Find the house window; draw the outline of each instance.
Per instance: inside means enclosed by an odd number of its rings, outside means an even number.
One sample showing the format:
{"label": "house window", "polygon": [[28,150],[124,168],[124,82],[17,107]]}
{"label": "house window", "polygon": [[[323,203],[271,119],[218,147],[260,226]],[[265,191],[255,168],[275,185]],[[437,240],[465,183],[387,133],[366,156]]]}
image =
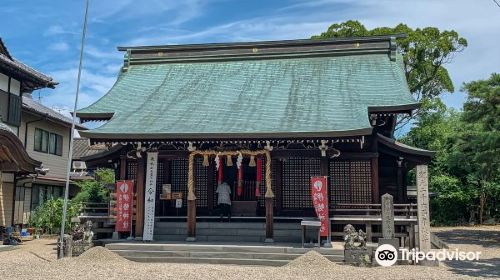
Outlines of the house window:
{"label": "house window", "polygon": [[52,154],[62,156],[63,137],[61,135],[54,133],[50,133],[42,129],[36,128],[34,138],[34,150],[40,152]]}
{"label": "house window", "polygon": [[7,122],[10,124],[15,126],[19,126],[21,121],[21,97],[10,93],[9,100],[8,115]]}
{"label": "house window", "polygon": [[53,199],[62,198],[64,194],[63,189],[63,187],[59,186],[53,186],[33,184],[32,188],[31,201],[31,210],[34,210],[48,200]]}

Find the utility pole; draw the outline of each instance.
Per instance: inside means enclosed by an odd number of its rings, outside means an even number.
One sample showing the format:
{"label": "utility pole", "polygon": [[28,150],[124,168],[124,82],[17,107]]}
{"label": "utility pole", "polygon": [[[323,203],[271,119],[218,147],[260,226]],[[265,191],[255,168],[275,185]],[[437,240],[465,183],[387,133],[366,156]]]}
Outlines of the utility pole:
{"label": "utility pole", "polygon": [[73,151],[73,142],[74,132],[76,120],[76,112],[77,108],[80,85],[83,57],[84,43],[86,35],[89,0],[85,0],[85,11],[81,42],[80,55],[78,73],[76,91],[71,129],[70,134],[70,144],[67,168],[64,199],[61,226],[59,250],[58,255],[58,259],[63,257],[64,248],[63,250],[64,240],[65,224],[67,213],[67,209],[69,188],[70,174],[72,161]]}

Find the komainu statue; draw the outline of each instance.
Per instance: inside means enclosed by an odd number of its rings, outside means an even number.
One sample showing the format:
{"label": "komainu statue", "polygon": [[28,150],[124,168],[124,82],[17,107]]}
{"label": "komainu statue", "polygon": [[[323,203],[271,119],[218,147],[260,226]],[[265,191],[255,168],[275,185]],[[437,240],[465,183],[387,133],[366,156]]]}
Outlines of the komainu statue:
{"label": "komainu statue", "polygon": [[350,224],[349,224],[344,227],[343,233],[344,231],[344,243],[345,241],[344,247],[345,249],[358,248],[366,248],[366,233],[365,233],[360,229],[357,233],[354,227]]}
{"label": "komainu statue", "polygon": [[93,225],[92,221],[88,220],[83,224],[77,226],[73,229],[72,236],[73,244],[72,256],[78,256],[85,251],[93,247],[93,238],[94,234],[92,230]]}

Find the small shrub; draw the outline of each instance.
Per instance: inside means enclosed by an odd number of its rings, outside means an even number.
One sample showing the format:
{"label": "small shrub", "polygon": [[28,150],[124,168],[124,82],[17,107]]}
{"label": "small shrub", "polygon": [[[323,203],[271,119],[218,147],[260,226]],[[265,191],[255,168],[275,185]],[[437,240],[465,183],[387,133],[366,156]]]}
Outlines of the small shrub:
{"label": "small shrub", "polygon": [[[51,234],[59,232],[61,226],[63,209],[63,201],[62,197],[57,199],[52,199],[48,200],[34,210],[30,217],[30,226],[42,231],[44,233]],[[71,201],[68,203],[67,212],[65,226],[65,230],[70,230],[71,224],[70,222],[71,218],[77,216],[81,208],[81,204]]]}

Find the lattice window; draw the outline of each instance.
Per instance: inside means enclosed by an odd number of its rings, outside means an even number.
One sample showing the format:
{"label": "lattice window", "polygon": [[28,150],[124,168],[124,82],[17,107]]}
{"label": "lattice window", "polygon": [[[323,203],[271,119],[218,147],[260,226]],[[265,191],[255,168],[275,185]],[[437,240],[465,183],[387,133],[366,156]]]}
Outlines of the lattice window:
{"label": "lattice window", "polygon": [[314,158],[305,158],[297,157],[295,158],[289,158],[283,162],[282,193],[282,208],[287,209],[297,209],[312,208],[312,201],[310,193],[310,181],[311,176],[320,176],[320,159]]}
{"label": "lattice window", "polygon": [[187,206],[187,191],[188,169],[188,160],[183,158],[179,159],[173,159],[171,162],[171,182],[172,192],[182,192],[183,200],[183,206]]}
{"label": "lattice window", "polygon": [[196,207],[208,207],[208,167],[204,167],[202,164],[204,158],[198,157],[195,158],[194,167],[195,192],[196,198]]}
{"label": "lattice window", "polygon": [[342,161],[336,160],[332,160],[329,164],[329,170],[330,200],[332,204],[347,203],[371,203],[371,162],[368,160],[346,160]]}
{"label": "lattice window", "polygon": [[367,160],[361,161],[351,161],[351,203],[371,203],[371,162]]}
{"label": "lattice window", "polygon": [[157,171],[156,192],[156,196],[155,194],[156,199],[155,201],[156,205],[155,210],[156,215],[160,215],[160,211],[161,207],[160,206],[163,201],[159,199],[162,192],[162,185],[167,183],[167,173],[166,175],[167,170],[165,168],[165,162],[161,161],[158,161]]}
{"label": "lattice window", "polygon": [[347,203],[351,203],[350,181],[349,178],[350,170],[350,166],[349,161],[330,161],[329,165],[329,179],[330,193],[329,200],[332,204]]}
{"label": "lattice window", "polygon": [[134,180],[136,179],[137,171],[137,162],[133,162],[129,161],[127,163],[127,178],[130,180]]}

